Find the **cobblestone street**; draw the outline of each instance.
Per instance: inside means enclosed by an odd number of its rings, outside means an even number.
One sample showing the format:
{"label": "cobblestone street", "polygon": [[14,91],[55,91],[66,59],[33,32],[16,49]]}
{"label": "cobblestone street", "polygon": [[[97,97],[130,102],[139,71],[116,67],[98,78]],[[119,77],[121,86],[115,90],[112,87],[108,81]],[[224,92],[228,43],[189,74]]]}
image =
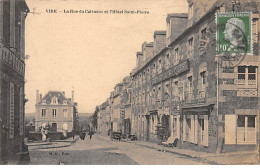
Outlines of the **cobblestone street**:
{"label": "cobblestone street", "polygon": [[169,153],[159,151],[155,149],[151,149],[144,147],[136,145],[133,143],[122,142],[116,141],[110,141],[109,138],[97,135],[94,135],[92,139],[87,136],[85,140],[80,139],[75,143],[68,147],[55,148],[41,149],[30,149],[31,164],[34,165],[44,164],[53,165],[61,164],[78,165],[86,164],[89,165],[96,165],[94,164],[102,165],[111,164],[116,165],[120,165],[149,164],[147,165],[154,164],[158,165],[171,164],[179,164],[177,165],[189,164],[193,165],[198,164],[208,164],[200,160],[197,160],[190,158]]}

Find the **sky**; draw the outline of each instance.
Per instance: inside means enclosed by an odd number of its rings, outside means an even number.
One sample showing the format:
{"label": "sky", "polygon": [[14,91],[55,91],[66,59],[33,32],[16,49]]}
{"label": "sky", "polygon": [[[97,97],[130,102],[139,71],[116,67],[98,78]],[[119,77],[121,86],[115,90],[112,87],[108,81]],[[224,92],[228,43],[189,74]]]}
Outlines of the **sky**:
{"label": "sky", "polygon": [[[103,103],[109,96],[115,85],[120,82],[125,76],[129,76],[136,63],[136,52],[141,50],[141,46],[144,41],[153,42],[153,33],[157,30],[166,30],[166,21],[167,13],[185,13],[188,9],[188,5],[186,0],[133,0],[129,1],[123,0],[26,0],[28,6],[31,12],[27,15],[25,29],[25,51],[28,58],[26,61],[25,90],[26,98],[30,100],[26,104],[25,113],[33,113],[35,110],[36,90],[39,90],[44,96],[49,91],[65,91],[65,96],[70,99],[72,90],[75,92],[74,97],[76,102],[78,102],[78,111],[81,113],[94,113],[95,107]],[[148,11],[150,14],[130,14],[122,13],[112,14],[109,10],[133,10]],[[104,12],[108,10],[109,13],[64,13],[64,10],[98,10]],[[57,13],[48,13],[47,9],[57,10]]]}

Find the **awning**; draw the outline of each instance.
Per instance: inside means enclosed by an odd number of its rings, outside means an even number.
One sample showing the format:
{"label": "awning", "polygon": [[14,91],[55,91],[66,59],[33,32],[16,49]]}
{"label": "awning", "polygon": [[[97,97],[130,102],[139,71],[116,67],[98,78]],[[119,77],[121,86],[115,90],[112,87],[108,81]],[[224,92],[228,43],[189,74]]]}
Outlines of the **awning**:
{"label": "awning", "polygon": [[204,104],[199,104],[183,105],[182,108],[182,112],[209,112],[209,110],[216,104],[208,103],[202,103]]}

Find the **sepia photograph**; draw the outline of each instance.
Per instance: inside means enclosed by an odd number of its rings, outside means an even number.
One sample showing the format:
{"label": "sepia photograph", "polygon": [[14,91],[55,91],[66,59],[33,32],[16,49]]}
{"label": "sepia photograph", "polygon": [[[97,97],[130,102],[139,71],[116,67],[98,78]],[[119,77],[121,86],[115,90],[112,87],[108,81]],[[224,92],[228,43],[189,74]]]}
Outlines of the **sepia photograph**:
{"label": "sepia photograph", "polygon": [[259,18],[260,0],[0,0],[0,165],[104,165],[172,165],[177,166],[200,165],[225,165],[255,167],[260,166],[260,112],[259,108],[260,64],[260,22]]}

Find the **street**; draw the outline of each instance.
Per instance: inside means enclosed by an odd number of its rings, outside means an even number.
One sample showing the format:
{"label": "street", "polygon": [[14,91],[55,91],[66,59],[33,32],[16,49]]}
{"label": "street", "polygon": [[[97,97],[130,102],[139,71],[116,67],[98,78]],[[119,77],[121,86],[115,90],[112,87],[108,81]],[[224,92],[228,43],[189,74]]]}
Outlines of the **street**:
{"label": "street", "polygon": [[138,164],[145,165],[182,165],[187,164],[192,165],[205,164],[209,164],[207,163],[196,159],[165,152],[158,151],[158,150],[140,146],[136,145],[132,142],[128,142],[110,141],[109,137],[105,137],[98,135],[94,135],[90,140],[88,135],[84,141],[80,139],[70,146],[67,147],[43,149],[29,148],[30,152],[31,162],[30,164],[35,165],[43,164],[52,165],[62,164],[69,165],[132,165]]}

